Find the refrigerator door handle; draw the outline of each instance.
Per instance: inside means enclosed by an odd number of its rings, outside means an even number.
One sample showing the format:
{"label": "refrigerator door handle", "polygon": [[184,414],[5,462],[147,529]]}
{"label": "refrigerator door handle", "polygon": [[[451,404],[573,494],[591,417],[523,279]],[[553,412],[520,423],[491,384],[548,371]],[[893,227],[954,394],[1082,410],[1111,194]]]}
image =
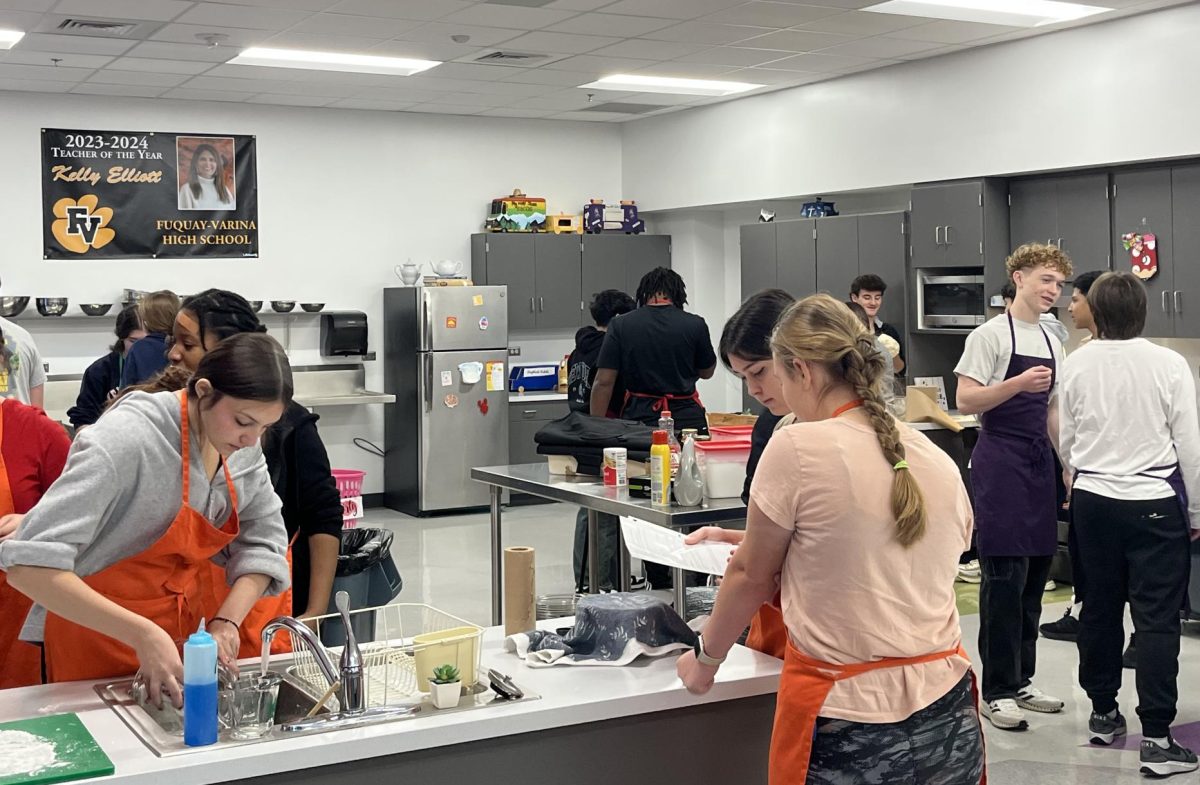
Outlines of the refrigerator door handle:
{"label": "refrigerator door handle", "polygon": [[420,350],[427,351],[432,348],[430,345],[431,341],[432,325],[431,305],[429,299],[429,295],[427,291],[422,291],[420,295],[421,314],[420,331]]}
{"label": "refrigerator door handle", "polygon": [[424,394],[425,412],[431,412],[433,408],[433,356],[429,353],[422,353]]}

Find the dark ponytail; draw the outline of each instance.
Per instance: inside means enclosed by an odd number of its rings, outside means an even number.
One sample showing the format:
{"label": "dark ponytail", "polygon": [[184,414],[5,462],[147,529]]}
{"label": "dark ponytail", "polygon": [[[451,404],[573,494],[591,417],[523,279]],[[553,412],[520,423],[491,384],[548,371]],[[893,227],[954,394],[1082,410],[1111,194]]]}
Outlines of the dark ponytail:
{"label": "dark ponytail", "polygon": [[214,389],[209,405],[215,404],[223,396],[249,401],[290,403],[293,395],[293,382],[291,369],[286,354],[277,341],[265,334],[245,333],[223,340],[203,357],[187,386],[189,394],[195,396],[197,384],[201,379],[207,380]]}
{"label": "dark ponytail", "polygon": [[181,308],[195,316],[199,325],[201,344],[206,351],[210,349],[205,343],[207,333],[213,334],[219,343],[237,334],[250,333],[262,333],[266,331],[248,301],[240,295],[231,291],[218,289],[209,289],[197,294],[184,298]]}
{"label": "dark ponytail", "polygon": [[138,307],[135,303],[124,308],[118,313],[114,329],[117,340],[111,347],[111,351],[121,354],[125,354],[124,340],[128,338],[135,330],[140,329],[140,322],[138,312]]}
{"label": "dark ponytail", "polygon": [[730,369],[730,355],[735,355],[752,363],[772,359],[770,341],[772,332],[783,313],[795,302],[794,297],[782,289],[767,289],[752,295],[745,300],[738,310],[725,324],[719,343],[719,355],[724,365]]}

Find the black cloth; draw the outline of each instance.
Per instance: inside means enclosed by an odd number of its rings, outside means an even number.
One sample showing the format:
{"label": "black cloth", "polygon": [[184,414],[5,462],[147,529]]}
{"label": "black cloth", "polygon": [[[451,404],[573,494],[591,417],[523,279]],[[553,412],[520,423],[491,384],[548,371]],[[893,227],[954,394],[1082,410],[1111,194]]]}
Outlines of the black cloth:
{"label": "black cloth", "polygon": [[986,702],[1004,698],[1015,698],[1020,689],[1030,684],[1036,670],[1036,649],[1042,605],[1042,599],[1053,556],[981,556],[980,619],[979,645],[982,662],[981,698]]}
{"label": "black cloth", "polygon": [[1072,501],[1076,541],[1085,573],[1104,578],[1090,583],[1081,612],[1078,645],[1080,655],[1079,680],[1097,712],[1106,713],[1115,708],[1122,679],[1123,615],[1128,602],[1137,640],[1136,685],[1143,736],[1165,738],[1176,715],[1178,663],[1181,631],[1180,614],[1187,588],[1190,560],[1189,530],[1176,497],[1151,500],[1121,500],[1076,489]]}
{"label": "black cloth", "polygon": [[653,428],[645,425],[628,421],[593,416],[571,411],[566,416],[547,423],[535,434],[535,442],[540,446],[578,447],[587,448],[624,447],[631,452],[637,451],[648,454],[651,446]]}
{"label": "black cloth", "polygon": [[[706,322],[703,318],[670,305],[644,306],[616,317],[610,322],[598,359],[598,368],[617,370],[629,392],[653,395],[692,396],[701,371],[715,367],[716,359]],[[671,401],[668,408],[675,414],[676,428],[706,429],[702,407],[690,402]],[[660,410],[655,408],[655,402],[648,399],[634,399],[624,411],[624,417],[648,424],[656,424]]]}
{"label": "black cloth", "polygon": [[778,424],[783,417],[774,415],[768,410],[764,410],[758,417],[752,430],[751,437],[751,448],[747,464],[747,473],[741,498],[745,504],[749,504],[751,486],[757,465],[768,442],[772,436]]}
{"label": "black cloth", "polygon": [[121,376],[121,388],[144,383],[166,368],[169,363],[167,357],[166,335],[161,333],[150,333],[134,343],[127,353]]}
{"label": "black cloth", "polygon": [[67,415],[73,427],[78,428],[82,426],[94,424],[103,412],[110,393],[119,389],[121,385],[122,356],[117,352],[113,351],[93,362],[84,372],[78,397],[75,405],[68,410]]}
{"label": "black cloth", "polygon": [[295,537],[292,552],[292,570],[293,612],[298,615],[307,609],[311,564],[308,538],[319,533],[341,538],[343,517],[340,495],[332,475],[328,456],[316,426],[319,417],[293,401],[288,406],[280,420],[269,432],[262,446],[274,489],[282,502],[282,513],[289,540]]}
{"label": "black cloth", "polygon": [[905,356],[904,344],[899,330],[894,326],[886,322],[882,323],[877,322],[874,331],[876,336],[884,335],[888,335],[896,341],[899,347],[899,358],[906,363]]}
{"label": "black cloth", "polygon": [[[578,330],[575,336],[576,345],[568,358],[568,383],[567,387],[568,403],[570,410],[586,414],[590,413],[590,403],[591,393],[598,367],[597,362],[606,333],[589,325]],[[608,417],[619,417],[624,400],[625,390],[622,376],[618,374],[608,409]]]}

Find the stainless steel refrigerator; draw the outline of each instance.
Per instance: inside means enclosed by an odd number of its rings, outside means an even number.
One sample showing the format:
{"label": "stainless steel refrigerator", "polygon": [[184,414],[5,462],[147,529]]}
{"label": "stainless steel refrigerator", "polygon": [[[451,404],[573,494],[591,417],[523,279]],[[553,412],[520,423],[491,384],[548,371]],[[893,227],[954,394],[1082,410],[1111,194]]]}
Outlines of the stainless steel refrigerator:
{"label": "stainless steel refrigerator", "polygon": [[385,408],[385,506],[416,516],[489,504],[488,487],[469,479],[470,468],[508,463],[507,347],[508,343],[507,286],[390,287],[384,290],[384,327],[385,389],[398,399]]}

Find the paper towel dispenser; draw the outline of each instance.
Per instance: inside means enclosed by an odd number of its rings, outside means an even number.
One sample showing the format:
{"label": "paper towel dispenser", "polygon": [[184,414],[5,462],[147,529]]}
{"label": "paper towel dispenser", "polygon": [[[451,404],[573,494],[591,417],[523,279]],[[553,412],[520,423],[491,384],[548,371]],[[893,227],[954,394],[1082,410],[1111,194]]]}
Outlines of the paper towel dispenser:
{"label": "paper towel dispenser", "polygon": [[367,315],[359,311],[333,311],[321,313],[320,330],[321,354],[325,356],[340,356],[365,355],[368,351],[368,332]]}

